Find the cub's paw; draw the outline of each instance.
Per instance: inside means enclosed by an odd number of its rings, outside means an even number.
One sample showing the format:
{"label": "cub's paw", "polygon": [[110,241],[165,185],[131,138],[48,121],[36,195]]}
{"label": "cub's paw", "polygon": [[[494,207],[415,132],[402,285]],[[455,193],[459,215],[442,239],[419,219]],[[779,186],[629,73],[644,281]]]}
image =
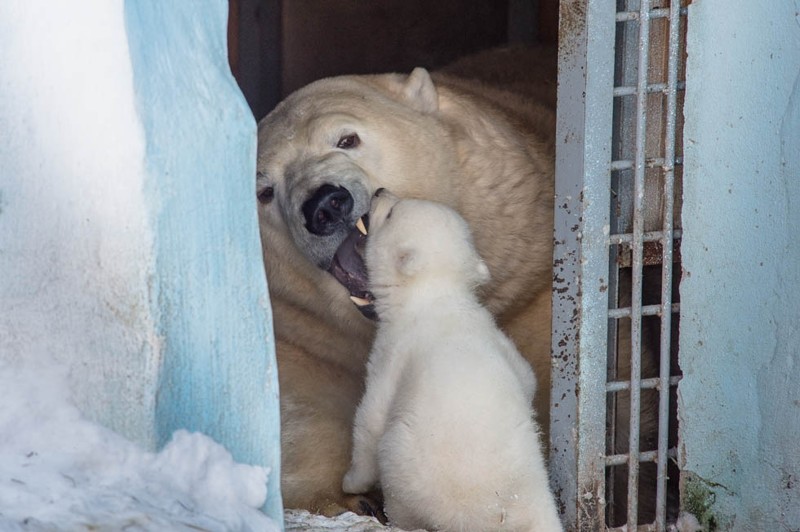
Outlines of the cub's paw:
{"label": "cub's paw", "polygon": [[345,498],[345,503],[349,510],[360,515],[366,515],[374,517],[383,524],[387,524],[387,519],[383,509],[382,498],[379,492],[374,492],[364,495],[356,495]]}
{"label": "cub's paw", "polygon": [[344,495],[338,502],[331,502],[318,508],[316,511],[321,514],[330,517],[334,517],[346,512],[352,512],[359,515],[364,515],[373,517],[383,524],[387,524],[387,519],[382,507],[382,498],[380,492],[373,492],[366,495]]}
{"label": "cub's paw", "polygon": [[365,471],[363,469],[351,468],[346,474],[343,479],[342,488],[345,493],[354,494],[359,494],[368,493],[375,483],[375,479]]}

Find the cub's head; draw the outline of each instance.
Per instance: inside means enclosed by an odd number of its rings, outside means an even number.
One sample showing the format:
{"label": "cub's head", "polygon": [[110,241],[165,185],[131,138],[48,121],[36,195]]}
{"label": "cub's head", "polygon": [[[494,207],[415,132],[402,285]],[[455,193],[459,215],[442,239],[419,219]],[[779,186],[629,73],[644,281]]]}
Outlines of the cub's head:
{"label": "cub's head", "polygon": [[[358,221],[368,212],[373,194],[379,187],[389,187],[401,196],[446,200],[450,193],[449,183],[441,177],[451,174],[457,157],[447,143],[448,136],[438,118],[439,95],[427,71],[418,67],[409,75],[345,76],[320,80],[292,94],[260,122],[258,135],[257,194],[267,262],[270,258],[270,247],[277,238],[291,241],[299,255],[318,268],[328,271],[356,297],[366,296],[366,275],[359,251],[360,238],[354,230]],[[284,254],[292,250],[279,249]]]}
{"label": "cub's head", "polygon": [[367,266],[370,276],[370,286],[378,301],[399,291],[417,288],[430,291],[439,287],[456,285],[472,290],[490,279],[488,268],[476,251],[468,225],[456,211],[444,205],[426,200],[400,199],[384,189],[379,189],[373,200],[369,218],[370,226],[366,247]]}

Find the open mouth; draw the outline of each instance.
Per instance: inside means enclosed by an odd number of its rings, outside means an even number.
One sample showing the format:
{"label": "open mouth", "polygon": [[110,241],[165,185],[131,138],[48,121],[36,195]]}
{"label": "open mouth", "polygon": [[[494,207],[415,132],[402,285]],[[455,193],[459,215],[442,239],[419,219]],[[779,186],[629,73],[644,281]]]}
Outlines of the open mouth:
{"label": "open mouth", "polygon": [[328,270],[350,293],[350,299],[364,316],[370,319],[378,319],[374,306],[374,298],[368,289],[368,277],[364,257],[364,250],[367,238],[368,216],[366,214],[359,219],[351,232],[338,248]]}

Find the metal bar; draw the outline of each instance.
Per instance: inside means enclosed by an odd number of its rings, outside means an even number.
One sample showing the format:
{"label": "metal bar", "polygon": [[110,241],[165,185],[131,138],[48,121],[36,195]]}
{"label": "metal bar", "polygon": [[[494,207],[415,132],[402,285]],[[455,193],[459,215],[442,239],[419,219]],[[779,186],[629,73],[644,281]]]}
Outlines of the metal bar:
{"label": "metal bar", "polygon": [[[640,316],[663,316],[665,312],[664,306],[660,304],[656,305],[644,305],[640,306],[639,311]],[[620,308],[608,310],[608,317],[613,319],[626,318],[633,316],[633,311],[632,307],[622,307]],[[665,311],[668,312],[677,313],[680,309],[680,303],[674,303]]]}
{"label": "metal bar", "polygon": [[[656,389],[660,390],[663,389],[664,383],[660,377],[653,377],[655,378],[643,379],[640,382],[640,389]],[[610,393],[621,391],[625,391],[630,389],[630,381],[611,381],[606,383],[606,391]],[[671,376],[667,381],[669,386],[674,386],[678,384],[681,378],[678,376]]]}
{"label": "metal bar", "polygon": [[621,454],[606,456],[605,459],[606,466],[617,466],[626,464],[631,460],[635,460],[639,462],[656,462],[657,451],[647,451],[645,452],[641,452],[636,456],[629,454]]}
{"label": "metal bar", "polygon": [[[630,96],[638,94],[638,87],[634,86],[615,86],[613,92],[615,97]],[[666,83],[657,83],[653,84],[648,84],[645,92],[649,94],[658,93],[666,93],[668,88]],[[686,87],[685,82],[681,81],[677,85],[678,90],[685,90]]]}
{"label": "metal bar", "polygon": [[[629,160],[614,160],[611,164],[612,171],[616,171],[632,169],[635,161]],[[662,167],[663,168],[669,163],[663,158],[649,158],[644,162],[648,168]],[[668,165],[683,165],[683,157],[677,157]]]}
{"label": "metal bar", "polygon": [[[615,234],[609,235],[610,244],[630,244],[633,239],[633,235],[629,233],[623,233],[619,234]],[[664,238],[664,231],[659,231],[645,232],[643,235],[643,242],[661,242]],[[673,229],[673,233],[672,236],[674,240],[682,237],[682,231],[678,229]]]}
{"label": "metal bar", "polygon": [[[655,524],[646,524],[644,525],[638,525],[636,528],[636,532],[655,532],[656,528]],[[606,532],[632,532],[627,526],[624,525],[620,527],[610,528],[606,529]],[[681,532],[675,524],[670,524],[665,527],[668,532]]]}
{"label": "metal bar", "polygon": [[[650,524],[644,525],[639,525],[635,528],[636,532],[651,532],[655,531],[654,525]],[[626,525],[620,527],[610,528],[606,529],[606,532],[631,532],[631,529]]]}
{"label": "metal bar", "polygon": [[647,91],[649,66],[650,26],[650,0],[641,0],[639,8],[639,54],[638,58],[636,108],[636,131],[634,165],[634,193],[632,259],[631,328],[630,376],[631,386],[630,395],[629,448],[630,458],[628,462],[628,489],[627,528],[636,526],[638,522],[638,499],[639,461],[633,458],[639,451],[641,398],[640,387],[641,372],[642,288],[642,272],[644,221],[643,209],[645,190],[645,157],[647,114]]}
{"label": "metal bar", "polygon": [[609,134],[613,118],[613,50],[615,5],[615,0],[563,0],[560,6],[559,71],[555,193],[553,315],[553,364],[551,396],[550,466],[552,485],[561,507],[565,529],[578,532],[603,530],[605,516],[604,483],[605,361],[595,354],[604,351],[606,343],[608,295],[604,279],[608,274],[608,221],[609,217],[611,142]]}
{"label": "metal bar", "polygon": [[[616,14],[616,22],[622,22],[637,21],[640,17],[640,13],[636,11],[623,11]],[[649,18],[651,19],[666,18],[670,16],[670,8],[655,8],[650,11]],[[680,8],[680,14],[685,15],[689,11],[686,7]]]}
{"label": "metal bar", "polygon": [[656,528],[657,532],[664,532],[666,525],[667,475],[667,456],[669,421],[669,390],[670,376],[672,276],[674,184],[674,164],[669,164],[675,157],[677,107],[679,46],[680,32],[680,0],[671,0],[669,12],[669,40],[668,63],[666,132],[664,160],[668,162],[664,169],[663,210],[662,273],[662,301],[660,350],[661,356],[659,372],[660,381],[659,398],[659,416],[657,473]]}

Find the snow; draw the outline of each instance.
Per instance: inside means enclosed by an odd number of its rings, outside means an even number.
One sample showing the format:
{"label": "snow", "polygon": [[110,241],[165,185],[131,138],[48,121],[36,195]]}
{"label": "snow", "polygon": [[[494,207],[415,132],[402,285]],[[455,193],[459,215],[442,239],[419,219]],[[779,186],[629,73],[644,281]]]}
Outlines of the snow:
{"label": "snow", "polygon": [[0,531],[97,530],[161,531],[165,530],[252,531],[279,531],[279,526],[259,510],[265,500],[268,472],[265,468],[235,463],[227,450],[202,434],[176,431],[170,442],[158,453],[147,452],[116,433],[86,419],[71,401],[64,373],[55,365],[11,363],[0,359],[0,388],[4,396],[0,404]]}
{"label": "snow", "polygon": [[[158,453],[150,453],[118,434],[85,418],[72,401],[66,376],[66,367],[45,359],[12,362],[0,356],[0,388],[4,396],[0,404],[0,531],[42,531],[86,530],[103,531],[243,531],[276,532],[280,526],[259,510],[265,501],[268,472],[265,468],[236,463],[227,450],[203,434],[177,431],[170,442]],[[302,510],[286,510],[284,529],[288,532],[403,532],[396,528],[383,526],[375,518],[348,513],[333,517],[325,517]]]}

